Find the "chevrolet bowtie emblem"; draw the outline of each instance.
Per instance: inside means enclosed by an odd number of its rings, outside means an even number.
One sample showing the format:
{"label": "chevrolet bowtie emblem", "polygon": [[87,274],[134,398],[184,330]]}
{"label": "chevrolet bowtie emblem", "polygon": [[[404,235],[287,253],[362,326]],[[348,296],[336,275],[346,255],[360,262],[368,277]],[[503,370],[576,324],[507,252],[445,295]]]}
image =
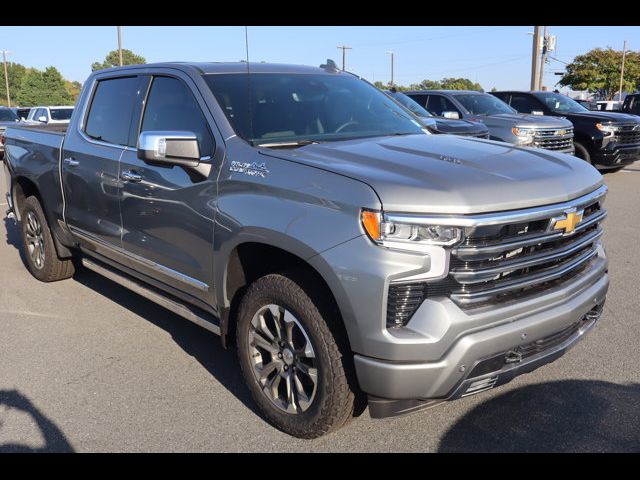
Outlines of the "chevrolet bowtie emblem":
{"label": "chevrolet bowtie emblem", "polygon": [[567,234],[574,232],[576,225],[582,221],[583,215],[583,211],[574,211],[567,211],[563,218],[556,219],[553,225],[553,230],[564,230],[564,233]]}

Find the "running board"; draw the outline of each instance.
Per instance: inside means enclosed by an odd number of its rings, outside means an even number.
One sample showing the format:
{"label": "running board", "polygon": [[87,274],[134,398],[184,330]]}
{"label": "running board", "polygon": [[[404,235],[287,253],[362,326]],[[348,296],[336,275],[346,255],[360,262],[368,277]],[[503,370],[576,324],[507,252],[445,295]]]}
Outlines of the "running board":
{"label": "running board", "polygon": [[[141,282],[133,279],[112,269],[98,264],[86,258],[82,258],[82,265],[86,268],[95,272],[113,281],[184,318],[218,335],[221,333],[220,326],[207,318],[207,316],[197,313],[190,307],[176,300],[167,297],[142,284]],[[210,316],[215,319],[213,315]]]}

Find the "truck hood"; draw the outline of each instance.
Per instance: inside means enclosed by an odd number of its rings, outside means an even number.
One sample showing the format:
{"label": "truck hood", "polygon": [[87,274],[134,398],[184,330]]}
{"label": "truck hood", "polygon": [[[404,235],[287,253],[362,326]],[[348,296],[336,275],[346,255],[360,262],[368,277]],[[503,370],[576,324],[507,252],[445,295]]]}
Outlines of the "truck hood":
{"label": "truck hood", "polygon": [[291,150],[276,149],[261,150],[262,154],[316,167],[359,180],[371,186],[377,193],[385,210],[395,212],[463,214],[500,211],[537,206],[567,201],[593,191],[603,183],[602,177],[595,168],[580,159],[567,155],[543,150],[518,147],[501,142],[465,137],[417,134],[408,136],[380,137],[314,144]]}
{"label": "truck hood", "polygon": [[502,126],[507,125],[526,127],[553,128],[561,128],[572,127],[571,122],[563,117],[558,117],[538,115],[514,113],[506,113],[487,116],[478,116],[476,115],[468,117],[467,119],[481,121],[488,125],[498,125]]}
{"label": "truck hood", "polygon": [[595,123],[601,122],[606,123],[610,122],[615,123],[640,123],[640,116],[617,112],[595,111],[586,111],[588,112],[572,113],[567,116],[570,118],[586,120],[591,120]]}

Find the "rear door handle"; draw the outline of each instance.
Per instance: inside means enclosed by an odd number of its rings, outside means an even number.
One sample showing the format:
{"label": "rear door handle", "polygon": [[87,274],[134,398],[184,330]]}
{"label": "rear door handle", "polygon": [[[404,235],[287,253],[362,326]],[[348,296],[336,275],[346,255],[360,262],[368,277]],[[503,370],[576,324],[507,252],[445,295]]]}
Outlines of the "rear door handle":
{"label": "rear door handle", "polygon": [[142,176],[139,174],[133,171],[129,170],[126,170],[121,172],[120,177],[122,180],[134,183],[138,183],[138,182],[142,181]]}
{"label": "rear door handle", "polygon": [[64,164],[68,165],[70,167],[76,167],[81,163],[73,158],[69,157],[64,159]]}

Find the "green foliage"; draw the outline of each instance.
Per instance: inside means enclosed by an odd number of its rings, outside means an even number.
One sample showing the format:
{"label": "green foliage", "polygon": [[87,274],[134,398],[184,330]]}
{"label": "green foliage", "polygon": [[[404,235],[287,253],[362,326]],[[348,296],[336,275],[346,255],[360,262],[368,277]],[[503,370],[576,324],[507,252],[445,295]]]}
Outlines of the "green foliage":
{"label": "green foliage", "polygon": [[65,82],[59,71],[54,67],[48,67],[43,71],[31,68],[27,70],[21,82],[15,97],[15,103],[23,107],[29,107],[39,105],[64,105],[72,103],[72,98],[65,86]]}
{"label": "green foliage", "polygon": [[[92,71],[95,71],[108,68],[116,67],[120,65],[119,60],[119,55],[118,50],[113,50],[108,53],[102,63],[98,62],[94,62],[91,67]],[[134,53],[130,50],[126,49],[122,49],[123,65],[145,64],[147,60],[143,57]]]}
{"label": "green foliage", "polygon": [[[12,106],[15,105],[14,97],[27,71],[26,67],[17,63],[7,63],[7,71],[9,79],[9,91],[10,93]],[[4,69],[0,64],[0,105],[7,106],[6,97],[6,91]]]}
{"label": "green foliage", "polygon": [[[408,86],[394,85],[396,89],[400,91],[415,90],[435,90],[439,89],[454,90],[468,90],[483,91],[482,86],[479,84],[465,78],[444,78],[441,80],[437,81],[426,79],[416,84],[412,84]],[[378,89],[386,89],[390,88],[390,84],[384,84],[377,80],[374,84]]]}
{"label": "green foliage", "polygon": [[[575,90],[587,90],[607,100],[612,100],[619,88],[623,52],[608,47],[607,49],[596,48],[582,55],[576,56],[572,62],[566,66],[566,72],[557,84],[567,86]],[[640,52],[631,51],[626,53],[623,86],[623,91],[633,91],[640,87]]]}
{"label": "green foliage", "polygon": [[80,82],[76,81],[71,81],[65,80],[65,87],[71,98],[72,104],[76,102],[79,96],[81,89],[82,86]]}

